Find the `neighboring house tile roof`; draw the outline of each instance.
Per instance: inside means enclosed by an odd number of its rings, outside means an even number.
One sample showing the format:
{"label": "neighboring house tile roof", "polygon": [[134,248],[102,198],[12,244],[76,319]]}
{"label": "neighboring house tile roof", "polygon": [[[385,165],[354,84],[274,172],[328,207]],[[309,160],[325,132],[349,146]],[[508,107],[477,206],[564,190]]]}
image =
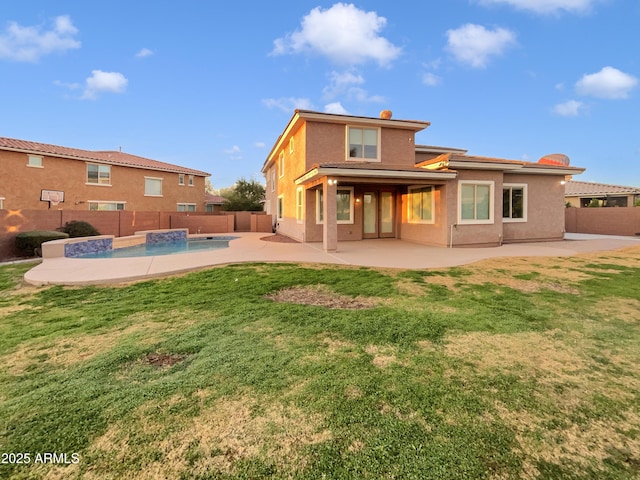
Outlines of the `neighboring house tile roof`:
{"label": "neighboring house tile roof", "polygon": [[611,185],[592,182],[568,181],[565,185],[565,196],[598,196],[613,195],[617,194],[622,195],[632,195],[630,194],[640,195],[640,188],[634,187]]}
{"label": "neighboring house tile roof", "polygon": [[206,204],[217,205],[221,205],[227,201],[227,199],[221,196],[209,194],[210,193],[206,193],[205,196],[205,202]]}
{"label": "neighboring house tile roof", "polygon": [[176,165],[158,161],[118,151],[91,151],[54,145],[10,138],[0,137],[0,150],[7,150],[35,154],[87,161],[93,161],[107,164],[124,166],[134,168],[138,168],[201,176],[210,176],[209,173]]}

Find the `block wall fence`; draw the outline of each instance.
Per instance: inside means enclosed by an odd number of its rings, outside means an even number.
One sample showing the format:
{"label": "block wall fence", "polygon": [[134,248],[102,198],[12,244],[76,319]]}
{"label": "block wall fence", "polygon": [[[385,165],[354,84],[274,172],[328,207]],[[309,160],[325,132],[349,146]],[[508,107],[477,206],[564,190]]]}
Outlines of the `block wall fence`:
{"label": "block wall fence", "polygon": [[640,235],[640,207],[621,207],[599,208],[580,208],[570,207],[565,209],[565,231],[571,233],[580,233],[610,235],[631,236],[636,236]]}
{"label": "block wall fence", "polygon": [[187,228],[190,234],[205,233],[227,233],[237,231],[272,233],[272,217],[262,212],[224,212],[224,214],[198,214],[183,212],[101,211],[69,210],[0,210],[0,261],[18,257],[20,253],[15,250],[15,237],[18,233],[36,230],[55,230],[72,221],[84,221],[90,223],[102,234],[120,237],[133,235],[136,231],[179,228]]}

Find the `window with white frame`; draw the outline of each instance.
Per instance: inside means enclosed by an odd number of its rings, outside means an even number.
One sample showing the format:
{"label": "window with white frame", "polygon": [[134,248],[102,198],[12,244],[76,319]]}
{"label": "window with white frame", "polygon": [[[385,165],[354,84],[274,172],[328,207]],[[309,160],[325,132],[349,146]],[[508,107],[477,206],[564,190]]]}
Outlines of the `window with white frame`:
{"label": "window with white frame", "polygon": [[274,192],[276,188],[276,174],[275,169],[274,167],[271,171],[271,191]]}
{"label": "window with white frame", "polygon": [[284,197],[285,196],[281,195],[277,197],[277,219],[281,221],[284,217]]}
{"label": "window with white frame", "polygon": [[162,178],[149,177],[145,177],[145,191],[144,196],[162,196]]}
{"label": "window with white frame", "polygon": [[289,153],[292,154],[293,154],[295,150],[294,139],[295,138],[291,137],[289,143]]}
{"label": "window with white frame", "polygon": [[408,220],[412,223],[434,223],[434,188],[431,186],[420,186],[416,187],[409,187],[408,202]]}
{"label": "window with white frame", "polygon": [[178,203],[177,206],[177,211],[180,212],[195,212],[196,210],[196,204],[186,203]]}
{"label": "window with white frame", "polygon": [[304,189],[300,186],[296,191],[296,217],[297,223],[302,223],[304,218]]}
{"label": "window with white frame", "polygon": [[489,224],[493,223],[493,202],[494,182],[490,181],[459,181],[458,210],[458,217],[459,223],[480,224]]}
{"label": "window with white frame", "polygon": [[0,197],[0,210],[3,209],[4,209],[4,203],[5,197]]}
{"label": "window with white frame", "polygon": [[185,174],[178,174],[178,184],[181,185],[185,185]]}
{"label": "window with white frame", "polygon": [[283,177],[284,176],[285,168],[285,162],[284,151],[281,151],[279,155],[278,165],[279,171],[279,177]]}
{"label": "window with white frame", "polygon": [[[354,224],[354,191],[353,187],[338,187],[336,191],[336,218],[338,224]],[[324,197],[322,188],[321,189],[316,190],[316,223],[323,223],[323,211]]]}
{"label": "window with white frame", "polygon": [[194,175],[189,175],[188,178],[188,186],[194,186]]}
{"label": "window with white frame", "polygon": [[27,166],[32,167],[39,168],[43,168],[43,159],[41,156],[35,155],[28,155],[28,161]]}
{"label": "window with white frame", "polygon": [[103,201],[92,201],[88,201],[89,210],[96,211],[120,211],[125,210],[125,206],[126,202],[122,201],[123,202]]}
{"label": "window with white frame", "polygon": [[348,159],[355,160],[360,160],[379,161],[379,144],[380,130],[376,128],[347,127],[348,149]]}
{"label": "window with white frame", "polygon": [[87,179],[86,183],[94,185],[111,185],[110,169],[110,165],[87,164]]}
{"label": "window with white frame", "polygon": [[523,184],[503,184],[503,217],[504,221],[521,222],[526,222],[527,216],[527,185]]}

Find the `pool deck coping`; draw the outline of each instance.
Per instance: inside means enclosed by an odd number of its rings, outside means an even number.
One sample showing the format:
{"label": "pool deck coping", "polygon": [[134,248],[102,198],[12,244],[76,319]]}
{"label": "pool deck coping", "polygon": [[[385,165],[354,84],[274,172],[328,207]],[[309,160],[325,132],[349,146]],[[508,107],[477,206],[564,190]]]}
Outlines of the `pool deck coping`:
{"label": "pool deck coping", "polygon": [[124,283],[166,276],[210,267],[247,262],[272,263],[276,262],[293,263],[314,263],[401,269],[422,269],[450,267],[474,263],[481,260],[498,257],[558,257],[590,252],[611,250],[640,245],[640,238],[567,234],[564,241],[506,244],[498,247],[478,248],[449,248],[424,245],[396,239],[381,239],[345,242],[339,242],[337,252],[328,253],[323,250],[322,243],[283,243],[260,240],[266,233],[236,233],[230,234],[209,234],[201,236],[234,236],[238,238],[229,242],[229,248],[172,255],[110,259],[48,258],[27,272],[24,277],[26,282],[35,285],[94,285]]}

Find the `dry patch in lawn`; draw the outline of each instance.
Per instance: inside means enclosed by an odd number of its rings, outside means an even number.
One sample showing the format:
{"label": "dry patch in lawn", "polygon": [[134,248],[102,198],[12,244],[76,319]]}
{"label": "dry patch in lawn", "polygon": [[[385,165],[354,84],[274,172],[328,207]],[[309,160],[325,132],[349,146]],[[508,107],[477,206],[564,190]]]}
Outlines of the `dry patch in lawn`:
{"label": "dry patch in lawn", "polygon": [[608,321],[612,319],[616,319],[631,323],[640,323],[640,300],[616,298],[608,298],[600,301],[596,304],[595,308],[597,311],[602,312],[602,318],[604,321]]}
{"label": "dry patch in lawn", "polygon": [[[307,414],[295,406],[246,394],[231,398],[226,397],[210,402],[201,394],[196,397],[200,402],[200,415],[188,418],[166,412],[168,404],[179,405],[186,398],[180,397],[163,405],[153,401],[139,408],[132,421],[113,426],[90,446],[89,450],[96,459],[90,467],[93,478],[98,478],[100,472],[113,471],[115,464],[145,462],[145,468],[139,471],[140,479],[180,478],[181,474],[188,472],[190,476],[203,476],[222,473],[235,474],[236,462],[244,460],[259,460],[276,466],[282,472],[292,473],[305,467],[304,448],[309,445],[331,440],[331,432],[323,428],[321,416]],[[161,457],[150,461],[145,456],[150,452],[156,452],[155,457]],[[144,437],[148,441],[140,445],[140,439]]]}
{"label": "dry patch in lawn", "polygon": [[395,347],[389,346],[385,346],[369,345],[365,348],[365,352],[373,357],[372,361],[373,365],[379,368],[383,369],[393,364],[398,362],[396,355],[397,351]]}
{"label": "dry patch in lawn", "polygon": [[144,333],[144,339],[143,344],[151,344],[159,340],[164,334],[184,327],[185,323],[180,324],[148,321],[148,320],[120,329],[111,330],[105,333],[78,335],[57,339],[44,345],[39,339],[22,343],[17,350],[0,358],[0,361],[11,375],[22,375],[29,366],[40,363],[50,365],[57,368],[62,367],[68,367],[93,358],[112,349],[119,341],[128,336],[138,333]]}
{"label": "dry patch in lawn", "polygon": [[278,302],[321,306],[333,309],[361,309],[372,308],[376,306],[377,302],[373,299],[360,297],[351,297],[337,294],[324,285],[316,285],[314,286],[294,287],[283,289],[268,295],[265,297]]}

